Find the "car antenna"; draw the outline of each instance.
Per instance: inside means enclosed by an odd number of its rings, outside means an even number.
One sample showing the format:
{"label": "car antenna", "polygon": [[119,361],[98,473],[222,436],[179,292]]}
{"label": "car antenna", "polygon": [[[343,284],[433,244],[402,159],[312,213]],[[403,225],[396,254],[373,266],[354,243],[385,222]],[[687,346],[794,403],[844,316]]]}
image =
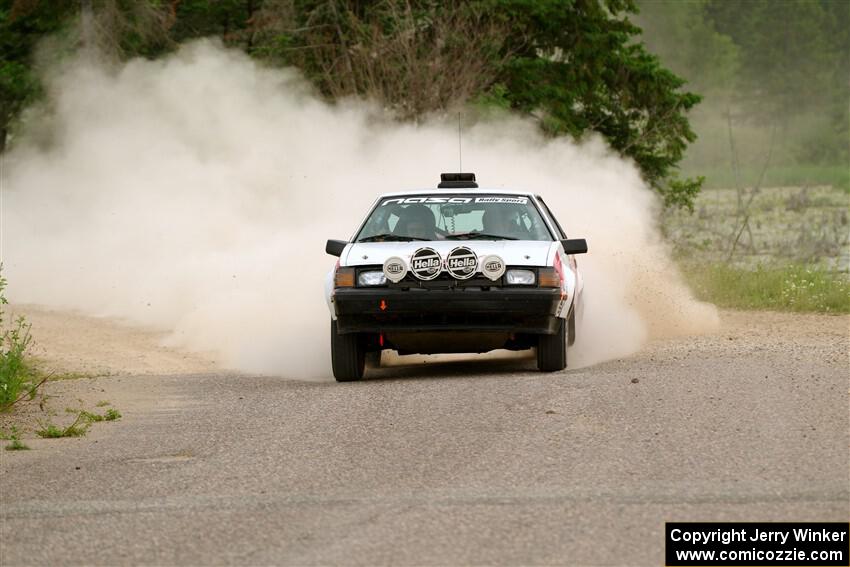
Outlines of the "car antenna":
{"label": "car antenna", "polygon": [[458,171],[463,172],[462,163],[462,148],[461,125],[461,114],[462,113],[458,112],[458,141],[459,163],[459,167]]}

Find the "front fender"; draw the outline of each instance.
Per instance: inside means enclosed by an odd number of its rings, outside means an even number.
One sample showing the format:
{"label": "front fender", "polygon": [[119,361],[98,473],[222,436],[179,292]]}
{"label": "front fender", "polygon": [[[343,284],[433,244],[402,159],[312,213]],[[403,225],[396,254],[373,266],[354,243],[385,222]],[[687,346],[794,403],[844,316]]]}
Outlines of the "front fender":
{"label": "front fender", "polygon": [[331,315],[332,320],[336,319],[332,301],[332,297],[334,286],[334,271],[332,268],[327,274],[325,278],[324,288],[325,300]]}

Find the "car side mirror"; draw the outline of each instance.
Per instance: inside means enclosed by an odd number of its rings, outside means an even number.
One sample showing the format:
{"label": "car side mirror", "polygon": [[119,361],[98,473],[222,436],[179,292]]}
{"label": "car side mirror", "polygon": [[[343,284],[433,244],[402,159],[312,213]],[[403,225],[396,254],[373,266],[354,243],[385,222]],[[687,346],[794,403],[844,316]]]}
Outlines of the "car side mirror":
{"label": "car side mirror", "polygon": [[561,240],[564,250],[565,254],[569,255],[576,254],[582,254],[588,252],[588,247],[586,239],[567,239]]}
{"label": "car side mirror", "polygon": [[329,239],[326,244],[326,248],[325,249],[326,253],[333,256],[340,257],[344,249],[348,243],[347,241]]}

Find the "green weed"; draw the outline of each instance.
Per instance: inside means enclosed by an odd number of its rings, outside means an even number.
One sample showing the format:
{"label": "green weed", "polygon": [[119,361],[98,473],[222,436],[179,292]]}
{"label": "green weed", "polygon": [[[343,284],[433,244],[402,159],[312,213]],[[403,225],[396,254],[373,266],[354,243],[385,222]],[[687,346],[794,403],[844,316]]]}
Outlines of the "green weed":
{"label": "green weed", "polygon": [[91,424],[86,418],[84,414],[87,413],[80,411],[74,422],[65,428],[61,428],[53,424],[42,425],[42,428],[35,431],[36,434],[43,438],[51,438],[80,437],[85,435]]}
{"label": "green weed", "polygon": [[79,412],[83,419],[89,423],[99,422],[104,420],[104,416],[85,411],[81,411]]}
{"label": "green weed", "polygon": [[769,309],[801,312],[850,313],[850,281],[846,276],[821,267],[792,264],[781,267],[764,267],[760,265],[754,271],[722,264],[686,265],[683,270],[685,277],[699,299],[724,307],[744,309]]}
{"label": "green weed", "polygon": [[88,379],[95,378],[102,375],[98,374],[77,372],[64,372],[60,373],[55,373],[51,374],[50,379],[52,381],[73,380],[84,379]]}
{"label": "green weed", "polygon": [[80,421],[84,423],[90,424],[105,421],[114,421],[122,417],[121,413],[116,408],[109,408],[103,415],[83,410],[79,410],[71,408],[66,408],[66,412],[77,414]]}
{"label": "green weed", "polygon": [[30,326],[23,317],[16,318],[10,327],[6,329],[4,306],[8,304],[4,294],[7,283],[6,279],[2,276],[2,265],[0,265],[0,332],[0,395],[0,411],[5,411],[24,398],[34,399],[37,390],[46,379],[40,379],[24,358],[32,341]]}
{"label": "green weed", "polygon": [[29,450],[30,448],[21,441],[20,442],[19,433],[16,426],[12,426],[10,433],[6,434],[4,433],[0,438],[11,441],[11,443],[5,447],[5,450],[13,451],[14,450]]}
{"label": "green weed", "polygon": [[22,442],[17,438],[12,438],[10,444],[5,447],[5,450],[11,451],[18,450],[28,450],[31,448]]}
{"label": "green weed", "polygon": [[36,434],[43,438],[59,438],[64,437],[64,430],[59,428],[53,424],[48,424],[40,429],[36,430]]}

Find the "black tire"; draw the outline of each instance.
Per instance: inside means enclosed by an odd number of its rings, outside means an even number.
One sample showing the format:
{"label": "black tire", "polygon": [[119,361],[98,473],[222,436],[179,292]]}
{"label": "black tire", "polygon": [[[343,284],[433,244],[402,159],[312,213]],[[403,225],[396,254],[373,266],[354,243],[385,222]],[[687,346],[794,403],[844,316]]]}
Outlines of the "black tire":
{"label": "black tire", "polygon": [[575,312],[576,311],[572,310],[568,318],[568,330],[567,334],[568,340],[567,342],[568,346],[572,346],[575,342],[576,338],[576,333]]}
{"label": "black tire", "polygon": [[551,372],[563,370],[567,364],[567,322],[563,319],[559,319],[558,329],[554,335],[540,335],[538,340],[537,355],[537,365],[540,371]]}
{"label": "black tire", "polygon": [[337,321],[331,320],[331,333],[332,367],[335,379],[339,382],[355,381],[361,379],[364,373],[366,353],[363,338],[357,333],[342,334],[337,332]]}

